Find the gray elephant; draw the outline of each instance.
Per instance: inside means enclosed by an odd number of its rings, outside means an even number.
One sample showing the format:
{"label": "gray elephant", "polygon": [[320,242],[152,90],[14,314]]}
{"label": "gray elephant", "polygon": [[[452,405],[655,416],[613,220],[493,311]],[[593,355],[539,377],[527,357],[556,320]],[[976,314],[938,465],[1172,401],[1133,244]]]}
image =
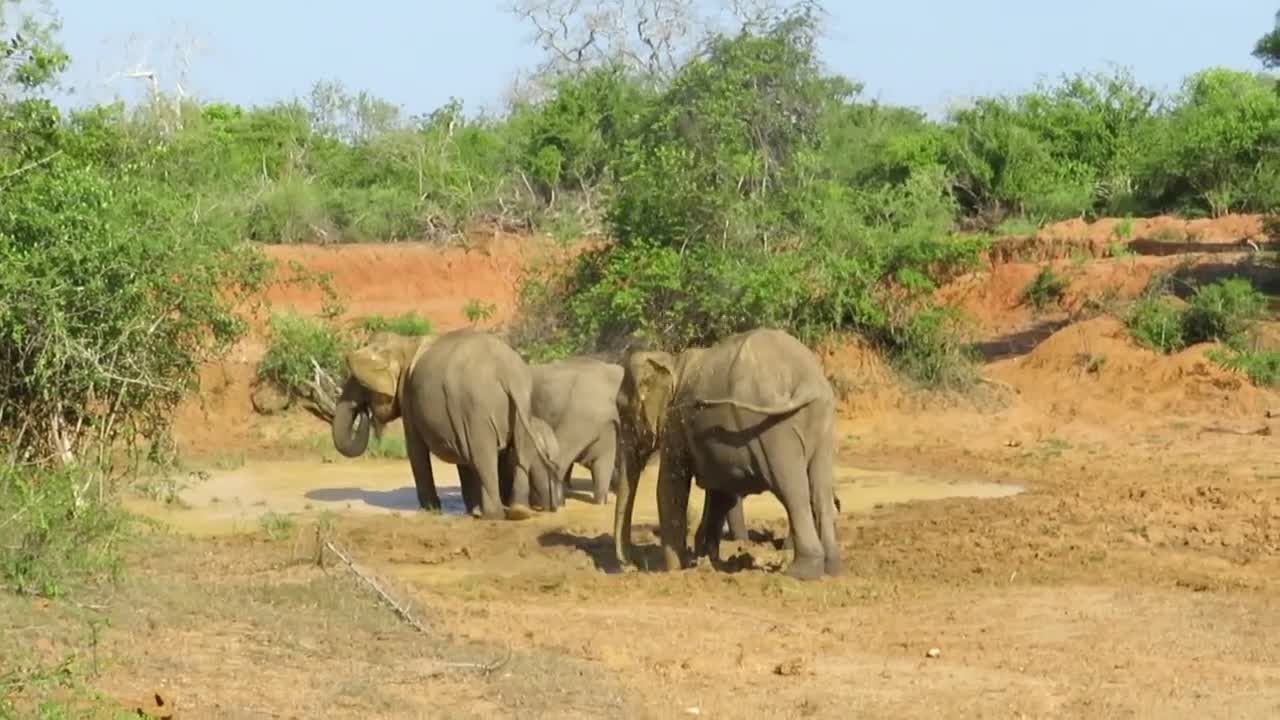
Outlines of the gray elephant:
{"label": "gray elephant", "polygon": [[[530,477],[547,479],[561,476],[555,458],[554,433],[530,413],[532,380],[528,365],[510,346],[492,334],[477,329],[461,329],[430,338],[400,336],[390,333],[375,333],[365,345],[347,354],[350,375],[336,404],[332,426],[333,445],[346,457],[358,457],[367,447],[371,419],[383,423],[402,417],[407,450],[421,507],[434,511],[441,507],[430,461],[431,454],[457,466],[466,511],[493,520],[504,516],[504,495],[510,495],[506,516],[512,519],[530,518]],[[503,493],[498,463],[510,463],[511,490]],[[540,497],[553,498],[547,487],[537,487]]]}
{"label": "gray elephant", "polygon": [[[593,499],[596,504],[605,504],[614,474],[619,436],[619,421],[616,398],[624,373],[622,366],[588,357],[578,356],[529,367],[533,379],[532,412],[535,417],[546,422],[554,433],[560,453],[556,460],[563,476],[548,483],[553,492],[562,491],[567,484],[574,463],[581,463],[590,469],[593,482]],[[557,496],[551,504],[561,505]]]}
{"label": "gray elephant", "polygon": [[[713,560],[719,560],[719,530],[729,510],[741,506],[740,497],[770,491],[782,502],[788,517],[794,557],[785,574],[804,580],[840,573],[840,553],[835,533],[834,458],[834,393],[814,353],[795,338],[779,329],[762,328],[731,336],[710,347],[689,349],[676,356],[663,352],[633,352],[626,358],[624,380],[618,396],[620,415],[645,447],[659,446],[658,511],[666,570],[687,566],[687,503],[693,476],[708,494],[698,541]],[[624,455],[614,527],[617,558],[625,563],[629,554],[631,519],[640,471],[631,463],[634,453]]]}

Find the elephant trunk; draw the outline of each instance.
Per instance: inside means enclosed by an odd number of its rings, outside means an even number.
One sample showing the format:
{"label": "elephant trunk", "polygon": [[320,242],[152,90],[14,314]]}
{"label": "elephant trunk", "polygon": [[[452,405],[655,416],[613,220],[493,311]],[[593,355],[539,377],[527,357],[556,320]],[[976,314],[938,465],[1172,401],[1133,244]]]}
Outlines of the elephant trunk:
{"label": "elephant trunk", "polygon": [[615,461],[615,476],[617,480],[617,492],[614,523],[615,555],[620,565],[626,566],[629,561],[631,546],[631,525],[636,494],[638,489],[639,477],[643,468],[643,463],[633,443],[621,441]]}
{"label": "elephant trunk", "polygon": [[358,457],[366,451],[369,439],[371,415],[362,387],[352,378],[345,384],[342,392],[335,405],[331,429],[334,446],[343,455],[350,458]]}

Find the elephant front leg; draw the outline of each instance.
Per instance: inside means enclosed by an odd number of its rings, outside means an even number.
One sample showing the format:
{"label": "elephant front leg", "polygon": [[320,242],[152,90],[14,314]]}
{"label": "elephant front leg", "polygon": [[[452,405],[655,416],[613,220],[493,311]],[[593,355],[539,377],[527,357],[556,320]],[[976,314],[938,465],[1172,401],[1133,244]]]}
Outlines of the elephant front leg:
{"label": "elephant front leg", "polygon": [[659,521],[662,538],[664,564],[667,571],[683,569],[687,564],[688,549],[687,544],[688,502],[692,473],[684,451],[675,447],[675,442],[667,441],[663,446],[660,461],[657,493]]}
{"label": "elephant front leg", "polygon": [[418,501],[421,508],[430,511],[441,511],[442,505],[434,481],[429,449],[424,441],[414,432],[407,416],[403,422],[405,437],[406,449],[414,479]]}

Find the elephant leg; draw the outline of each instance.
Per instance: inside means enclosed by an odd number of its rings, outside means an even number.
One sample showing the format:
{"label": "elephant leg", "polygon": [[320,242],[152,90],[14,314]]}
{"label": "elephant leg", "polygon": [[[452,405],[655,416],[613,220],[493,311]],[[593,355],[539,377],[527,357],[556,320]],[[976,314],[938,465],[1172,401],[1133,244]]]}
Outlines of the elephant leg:
{"label": "elephant leg", "polygon": [[424,441],[414,432],[409,418],[406,416],[403,423],[407,453],[413,475],[419,504],[422,509],[430,511],[441,511],[442,505],[434,481],[429,449]]}
{"label": "elephant leg", "polygon": [[721,535],[719,531],[733,506],[741,504],[738,496],[729,492],[707,489],[704,497],[703,518],[695,534],[695,556],[707,555],[714,564],[719,564],[721,559],[720,552]]}
{"label": "elephant leg", "polygon": [[593,503],[599,505],[607,504],[609,486],[614,473],[616,448],[613,444],[609,444],[590,462],[590,469],[594,487]]}
{"label": "elephant leg", "polygon": [[833,480],[833,459],[832,442],[829,438],[814,454],[808,465],[808,476],[813,516],[817,525],[817,529],[824,555],[824,572],[828,575],[835,576],[841,573],[840,549],[835,534],[835,517],[839,510],[838,498],[834,495]]}
{"label": "elephant leg", "polygon": [[683,447],[678,447],[679,440],[672,440],[670,433],[661,450],[657,494],[659,521],[662,539],[664,564],[667,571],[683,569],[687,564],[688,557],[687,536],[687,514],[692,475],[688,454]]}
{"label": "elephant leg", "polygon": [[475,469],[468,465],[458,464],[457,468],[466,514],[473,516],[480,516],[481,495],[480,478]]}
{"label": "elephant leg", "polygon": [[[802,449],[792,440],[774,437],[762,438],[762,448],[766,466],[772,474],[771,485],[787,513],[794,556],[785,573],[794,578],[808,580],[815,579],[823,575],[825,553],[816,527],[813,501],[811,497],[808,464],[801,456]],[[828,503],[832,503],[829,493],[824,500]]]}
{"label": "elephant leg", "polygon": [[[744,498],[734,495],[735,502],[730,508],[727,513],[728,538],[740,542],[745,542],[749,540],[747,529],[745,524],[744,509]],[[726,522],[722,521],[719,527],[722,530]]]}
{"label": "elephant leg", "polygon": [[480,494],[481,518],[488,520],[504,519],[505,515],[500,488],[499,451],[495,441],[487,439],[483,442],[473,442],[471,449],[472,456],[470,460],[479,480]]}
{"label": "elephant leg", "polygon": [[509,448],[500,452],[498,459],[499,483],[499,494],[501,502],[504,506],[509,504],[511,499],[514,483],[514,474],[513,455]]}

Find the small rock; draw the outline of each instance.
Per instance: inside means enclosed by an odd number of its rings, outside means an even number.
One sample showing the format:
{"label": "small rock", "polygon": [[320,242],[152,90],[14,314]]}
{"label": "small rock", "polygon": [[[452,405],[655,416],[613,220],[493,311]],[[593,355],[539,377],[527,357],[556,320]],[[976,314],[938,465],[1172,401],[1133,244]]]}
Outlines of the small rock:
{"label": "small rock", "polygon": [[927,651],[926,656],[931,659],[936,659],[940,657],[940,649],[936,648],[932,648]]}
{"label": "small rock", "polygon": [[255,385],[251,394],[251,402],[254,408],[259,414],[270,415],[288,409],[292,402],[291,396],[283,391],[272,382],[263,382]]}
{"label": "small rock", "polygon": [[802,658],[797,657],[783,662],[774,667],[774,673],[781,676],[795,676],[808,674],[808,669],[807,662]]}
{"label": "small rock", "polygon": [[692,715],[700,715],[700,709],[696,707],[690,707],[685,709],[685,713]]}

